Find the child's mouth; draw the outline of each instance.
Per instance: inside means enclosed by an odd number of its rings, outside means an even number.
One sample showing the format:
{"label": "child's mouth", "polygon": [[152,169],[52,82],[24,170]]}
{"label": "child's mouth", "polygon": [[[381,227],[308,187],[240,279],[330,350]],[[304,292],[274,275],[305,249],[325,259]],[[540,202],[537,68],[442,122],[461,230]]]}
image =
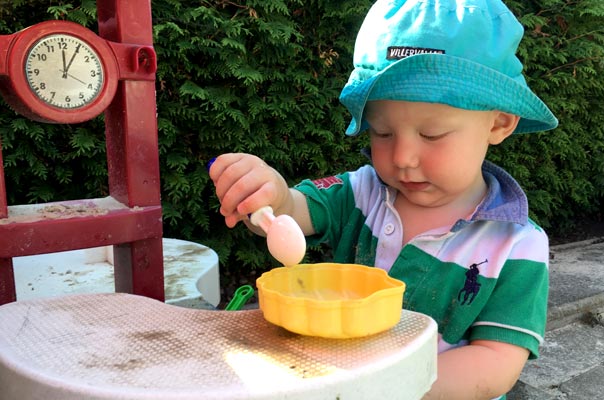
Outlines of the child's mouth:
{"label": "child's mouth", "polygon": [[421,191],[426,189],[430,184],[427,182],[405,182],[401,181],[400,183],[403,188],[410,191]]}

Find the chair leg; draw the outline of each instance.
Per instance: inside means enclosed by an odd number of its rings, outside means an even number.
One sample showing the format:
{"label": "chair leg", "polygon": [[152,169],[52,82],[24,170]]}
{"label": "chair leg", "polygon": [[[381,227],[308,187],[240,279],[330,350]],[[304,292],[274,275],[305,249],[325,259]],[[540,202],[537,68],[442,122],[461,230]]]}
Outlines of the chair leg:
{"label": "chair leg", "polygon": [[11,258],[0,258],[0,305],[16,301],[16,293],[14,277],[13,264]]}
{"label": "chair leg", "polygon": [[165,300],[162,238],[153,238],[114,246],[114,264],[115,288],[116,292],[130,293],[149,297],[164,302]]}

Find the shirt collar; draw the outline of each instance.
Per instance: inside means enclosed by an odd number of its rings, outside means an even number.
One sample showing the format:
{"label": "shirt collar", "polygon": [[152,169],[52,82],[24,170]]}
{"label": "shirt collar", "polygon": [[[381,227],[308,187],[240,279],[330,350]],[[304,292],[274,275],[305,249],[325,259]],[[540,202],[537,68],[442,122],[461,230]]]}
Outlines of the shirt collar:
{"label": "shirt collar", "polygon": [[[487,193],[472,215],[469,220],[459,219],[450,230],[455,232],[472,222],[483,220],[489,220],[515,223],[522,225],[526,225],[529,221],[528,201],[525,193],[516,180],[502,168],[489,161],[485,160],[482,166],[482,171],[487,187]],[[382,200],[393,203],[396,196],[395,189],[388,186],[382,181],[376,173],[376,175],[384,187],[382,194]]]}
{"label": "shirt collar", "polygon": [[528,207],[528,201],[524,192],[515,179],[500,167],[490,162],[485,160],[482,167],[483,176],[487,185],[487,194],[469,220],[460,220],[453,226],[452,230],[456,231],[471,222],[482,220],[486,220],[510,222],[522,225],[526,225],[529,220]]}

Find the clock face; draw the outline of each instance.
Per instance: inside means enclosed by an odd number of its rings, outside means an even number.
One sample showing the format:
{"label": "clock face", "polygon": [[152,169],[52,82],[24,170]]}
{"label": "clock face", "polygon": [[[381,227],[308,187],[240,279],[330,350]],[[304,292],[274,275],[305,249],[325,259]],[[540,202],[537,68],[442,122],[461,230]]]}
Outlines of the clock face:
{"label": "clock face", "polygon": [[34,95],[47,104],[62,109],[74,110],[88,105],[98,97],[103,87],[104,79],[104,70],[98,54],[91,46],[78,37],[68,34],[53,34],[40,38],[27,53],[24,66],[25,77]]}

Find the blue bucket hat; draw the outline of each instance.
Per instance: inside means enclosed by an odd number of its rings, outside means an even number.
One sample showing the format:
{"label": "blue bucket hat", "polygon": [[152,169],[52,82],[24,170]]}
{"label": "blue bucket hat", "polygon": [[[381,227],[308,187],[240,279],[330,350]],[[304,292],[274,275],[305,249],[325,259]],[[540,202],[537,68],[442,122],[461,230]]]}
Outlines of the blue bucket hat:
{"label": "blue bucket hat", "polygon": [[363,117],[366,102],[372,100],[398,100],[446,104],[453,107],[470,110],[498,110],[520,116],[520,121],[514,133],[524,133],[548,130],[557,127],[558,121],[550,110],[528,87],[522,73],[523,66],[515,54],[523,33],[523,27],[507,7],[499,0],[378,0],[369,11],[358,33],[354,55],[354,69],[340,96],[340,100],[352,114],[352,121],[346,131],[346,135],[355,135],[369,127]]}

